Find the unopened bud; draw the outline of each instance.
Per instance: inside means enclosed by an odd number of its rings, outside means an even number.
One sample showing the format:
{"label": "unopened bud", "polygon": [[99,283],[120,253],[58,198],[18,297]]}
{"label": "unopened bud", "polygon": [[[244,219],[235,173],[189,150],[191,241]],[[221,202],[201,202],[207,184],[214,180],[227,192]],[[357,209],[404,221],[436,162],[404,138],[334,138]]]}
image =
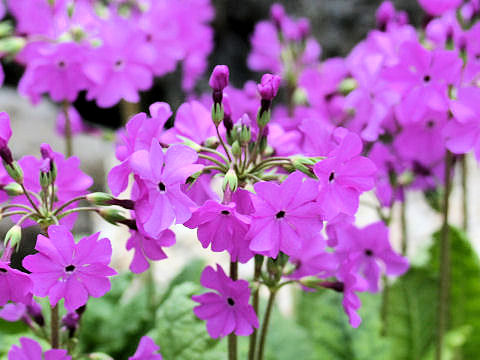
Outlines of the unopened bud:
{"label": "unopened bud", "polygon": [[15,181],[4,186],[3,189],[9,196],[18,196],[23,194],[23,190],[20,184],[16,183]]}
{"label": "unopened bud", "polygon": [[111,223],[115,225],[116,223],[124,221],[128,219],[126,216],[124,216],[122,212],[116,209],[110,208],[102,208],[97,210],[100,216],[102,216],[106,221]]}
{"label": "unopened bud", "polygon": [[210,137],[205,140],[204,145],[206,147],[212,149],[216,149],[219,145],[219,141],[217,137],[216,136],[214,137]]}
{"label": "unopened bud", "polygon": [[103,206],[107,206],[112,204],[108,203],[115,198],[113,196],[107,193],[101,192],[95,192],[87,195],[86,196],[87,201],[88,201],[93,204]]}
{"label": "unopened bud", "polygon": [[197,152],[198,152],[201,150],[201,146],[192,140],[186,137],[184,137],[179,135],[178,138],[182,140],[183,144],[191,148]]}
{"label": "unopened bud", "polygon": [[263,105],[259,110],[257,116],[257,123],[260,128],[264,128],[270,121],[271,117],[271,111],[269,108],[266,110],[263,109]]}
{"label": "unopened bud", "polygon": [[222,121],[223,121],[224,115],[223,105],[220,103],[214,103],[212,106],[212,111],[211,113],[212,119],[216,127],[217,125],[217,128]]}
{"label": "unopened bud", "polygon": [[236,174],[234,170],[233,169],[229,169],[225,175],[222,187],[224,191],[226,190],[228,185],[230,191],[235,192],[238,187],[238,179]]}
{"label": "unopened bud", "polygon": [[113,360],[113,358],[108,355],[104,353],[92,353],[88,355],[88,359],[91,360]]}
{"label": "unopened bud", "polygon": [[48,188],[51,183],[51,177],[49,172],[40,171],[40,184],[42,188],[43,189],[44,189]]}
{"label": "unopened bud", "polygon": [[18,247],[20,244],[21,240],[22,230],[20,226],[18,225],[14,225],[6,233],[4,242],[6,246],[8,246],[12,248],[16,248],[18,251]]}
{"label": "unopened bud", "polygon": [[8,37],[6,38],[0,39],[0,53],[5,53],[10,55],[14,55],[18,53],[19,51],[23,49],[26,44],[26,40],[24,38],[20,37]]}
{"label": "unopened bud", "polygon": [[16,161],[15,161],[10,164],[9,164],[4,161],[4,165],[5,169],[9,175],[13,180],[19,184],[23,184],[23,172],[21,168]]}
{"label": "unopened bud", "polygon": [[351,92],[356,89],[358,85],[357,81],[353,78],[344,78],[339,85],[338,90],[341,94],[346,95],[347,95]]}
{"label": "unopened bud", "polygon": [[234,143],[232,145],[232,154],[236,157],[240,157],[242,153],[242,150],[240,145],[238,141],[234,141]]}

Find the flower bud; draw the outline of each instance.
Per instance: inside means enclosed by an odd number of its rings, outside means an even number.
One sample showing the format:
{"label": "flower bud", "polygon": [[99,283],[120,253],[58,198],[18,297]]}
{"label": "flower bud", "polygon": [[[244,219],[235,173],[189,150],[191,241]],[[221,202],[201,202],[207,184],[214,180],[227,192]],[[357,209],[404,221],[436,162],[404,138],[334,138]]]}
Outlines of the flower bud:
{"label": "flower bud", "polygon": [[17,54],[19,51],[23,49],[26,44],[26,40],[24,38],[20,37],[9,37],[1,39],[0,40],[0,53],[5,53],[11,55]]}
{"label": "flower bud", "polygon": [[271,111],[270,109],[266,110],[266,111],[262,109],[264,107],[261,107],[258,112],[257,117],[257,123],[259,127],[259,128],[263,128],[270,122],[271,116]]}
{"label": "flower bud", "polygon": [[216,65],[213,71],[209,80],[209,85],[215,93],[215,91],[219,91],[221,92],[228,86],[229,82],[229,70],[228,66],[224,65]]}
{"label": "flower bud", "polygon": [[62,323],[66,328],[68,331],[69,338],[73,338],[77,329],[79,324],[80,316],[75,312],[68,312],[62,319]]}
{"label": "flower bud", "polygon": [[121,222],[126,220],[129,219],[125,216],[124,216],[122,212],[116,209],[110,208],[102,208],[97,210],[97,211],[101,217],[102,216],[106,221],[111,223],[115,225],[117,222]]}
{"label": "flower bud", "polygon": [[107,193],[101,192],[95,192],[87,195],[86,196],[87,201],[88,201],[93,204],[98,205],[105,206],[112,205],[108,202],[114,199],[114,197],[113,196]]}
{"label": "flower bud", "polygon": [[18,196],[23,194],[23,190],[21,186],[17,183],[15,182],[11,182],[3,187],[3,190],[10,196]]}
{"label": "flower bud", "polygon": [[49,172],[40,171],[40,184],[42,188],[43,189],[47,189],[52,182],[52,180]]}
{"label": "flower bud", "polygon": [[219,145],[219,141],[217,137],[216,136],[212,136],[212,137],[207,138],[204,143],[205,147],[212,149],[216,149]]}
{"label": "flower bud", "polygon": [[4,164],[5,169],[9,175],[13,180],[19,184],[23,184],[23,172],[21,168],[15,160],[11,164],[7,164],[5,161]]}
{"label": "flower bud", "polygon": [[8,246],[12,248],[16,248],[18,251],[18,247],[20,244],[21,240],[22,230],[20,226],[18,225],[14,225],[6,232],[4,243]]}
{"label": "flower bud", "polygon": [[45,321],[42,312],[42,308],[37,302],[33,301],[32,302],[29,306],[28,304],[26,309],[29,316],[36,323],[41,327],[45,326]]}
{"label": "flower bud", "polygon": [[191,148],[197,152],[198,152],[201,150],[201,146],[189,138],[178,135],[176,136],[183,141],[183,144]]}
{"label": "flower bud", "polygon": [[347,95],[351,92],[356,89],[358,85],[356,80],[353,78],[344,78],[339,85],[338,90],[341,94],[346,95]]}
{"label": "flower bud", "polygon": [[238,186],[238,179],[236,174],[234,170],[233,169],[229,169],[225,175],[222,188],[223,188],[224,192],[228,186],[231,191],[234,192],[237,190]]}
{"label": "flower bud", "polygon": [[212,109],[211,113],[212,119],[216,127],[218,127],[221,122],[222,122],[224,118],[224,114],[223,105],[220,103],[215,103],[212,105]]}
{"label": "flower bud", "polygon": [[240,157],[242,153],[242,150],[240,145],[238,141],[239,140],[237,140],[233,142],[232,147],[232,154],[236,157]]}
{"label": "flower bud", "polygon": [[262,76],[260,84],[256,85],[262,100],[267,100],[272,101],[277,94],[280,84],[281,80],[280,76],[276,75],[269,74],[267,73]]}
{"label": "flower bud", "polygon": [[278,31],[281,29],[281,25],[283,21],[285,18],[285,11],[282,5],[277,3],[273,4],[270,11],[270,15]]}
{"label": "flower bud", "polygon": [[13,156],[11,151],[9,147],[8,146],[7,141],[0,137],[0,156],[2,159],[4,163],[11,165],[13,162]]}

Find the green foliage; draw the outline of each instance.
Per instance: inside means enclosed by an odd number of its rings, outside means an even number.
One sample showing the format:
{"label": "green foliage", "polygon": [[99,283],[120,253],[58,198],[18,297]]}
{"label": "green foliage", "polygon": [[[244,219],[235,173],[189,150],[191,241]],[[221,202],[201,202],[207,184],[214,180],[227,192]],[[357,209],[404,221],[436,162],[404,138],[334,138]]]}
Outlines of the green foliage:
{"label": "green foliage", "polygon": [[410,360],[423,359],[432,345],[435,337],[437,300],[437,291],[436,278],[431,276],[430,272],[424,269],[418,268],[411,268],[409,272],[397,280],[389,290],[388,303],[387,330],[387,335],[391,342],[392,347],[390,357],[391,360]]}
{"label": "green foliage", "polygon": [[165,360],[181,360],[224,359],[223,351],[216,351],[215,348],[219,341],[210,338],[206,330],[204,321],[200,320],[194,315],[193,310],[196,304],[191,298],[193,295],[202,293],[202,288],[198,285],[186,282],[175,287],[169,296],[158,310],[156,316],[156,325],[150,334],[154,340],[161,348],[162,355]]}
{"label": "green foliage", "polygon": [[331,291],[326,291],[318,293],[302,293],[299,298],[297,309],[299,324],[304,327],[314,345],[313,359],[346,360],[366,360],[387,359],[389,347],[388,340],[380,336],[381,326],[380,314],[381,304],[381,294],[365,294],[361,297],[362,301],[362,307],[360,311],[362,318],[362,323],[358,329],[354,329],[349,325],[347,317],[343,311],[342,304],[342,295]]}
{"label": "green foliage", "polygon": [[[480,262],[478,257],[471,245],[469,240],[463,231],[455,227],[451,226],[449,232],[451,268],[450,289],[450,314],[449,329],[456,329],[466,326],[471,328],[470,335],[463,346],[461,354],[462,359],[476,359],[480,353]],[[437,232],[433,235],[434,243],[431,249],[431,255],[428,267],[432,273],[438,274],[439,270],[440,232]]]}
{"label": "green foliage", "polygon": [[141,337],[149,330],[151,314],[148,314],[148,303],[146,293],[143,289],[130,298],[127,296],[133,292],[128,289],[131,285],[132,274],[126,274],[115,277],[112,281],[112,290],[103,297],[96,299],[91,299],[87,306],[87,310],[82,319],[80,334],[81,351],[86,353],[95,352],[103,352],[109,354],[115,359],[119,360],[126,359],[133,354]]}

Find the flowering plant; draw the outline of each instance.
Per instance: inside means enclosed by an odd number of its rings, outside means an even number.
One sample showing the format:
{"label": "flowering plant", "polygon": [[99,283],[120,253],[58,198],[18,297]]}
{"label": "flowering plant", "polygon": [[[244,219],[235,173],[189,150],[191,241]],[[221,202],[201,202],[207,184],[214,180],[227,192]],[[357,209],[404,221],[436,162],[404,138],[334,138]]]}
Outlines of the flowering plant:
{"label": "flowering plant", "polygon": [[[471,358],[479,349],[480,321],[468,317],[480,314],[480,308],[458,294],[467,257],[471,275],[478,281],[480,270],[476,256],[462,231],[450,225],[449,210],[455,163],[462,163],[464,227],[468,226],[466,155],[472,150],[479,160],[480,38],[478,1],[418,1],[430,16],[427,25],[417,33],[404,12],[397,11],[388,0],[376,11],[377,25],[345,58],[320,59],[321,47],[312,34],[308,20],[289,17],[281,5],[272,6],[270,20],[257,23],[251,39],[252,49],[247,61],[252,70],[265,71],[257,85],[249,81],[242,90],[231,86],[229,66],[215,65],[209,78],[210,94],[198,95],[192,90],[206,67],[206,58],[212,47],[212,6],[205,0],[72,1],[12,0],[5,4],[17,23],[0,38],[0,51],[26,67],[17,90],[36,104],[46,94],[61,107],[57,129],[66,139],[66,155],[54,151],[48,143],[40,145],[40,157],[26,155],[17,160],[12,152],[10,115],[0,112],[1,218],[14,221],[0,245],[0,319],[26,326],[2,354],[10,359],[156,359],[278,359],[304,352],[304,358],[341,358],[424,359]],[[146,112],[135,113],[117,133],[115,154],[118,161],[108,172],[108,192],[92,192],[93,179],[81,170],[79,159],[73,155],[73,134],[89,131],[72,105],[82,91],[100,107],[111,107],[120,101],[139,102],[139,93],[152,87],[154,78],[173,71],[179,62],[183,64],[183,88],[190,97],[174,113],[167,102],[154,102]],[[420,191],[442,215],[442,228],[435,235],[428,264],[417,265],[407,230],[407,198]],[[152,265],[168,258],[185,227],[191,229],[214,265],[200,264],[173,280],[161,296]],[[75,237],[74,226],[80,213],[93,213],[129,234],[125,249],[134,251],[129,270],[146,285],[135,291],[135,279],[127,290],[111,261],[117,241],[100,234]],[[287,289],[299,298],[295,316],[277,315],[277,302],[288,298]],[[18,255],[25,246],[25,228],[38,225],[34,248],[26,255]],[[284,344],[278,333],[295,328],[306,336]],[[360,225],[357,221],[366,205],[375,209],[372,221]],[[397,208],[400,212],[400,244],[392,244]],[[361,333],[372,341],[363,354],[356,345]],[[480,285],[467,285],[470,298],[480,294]],[[439,309],[432,312],[432,301]]]}

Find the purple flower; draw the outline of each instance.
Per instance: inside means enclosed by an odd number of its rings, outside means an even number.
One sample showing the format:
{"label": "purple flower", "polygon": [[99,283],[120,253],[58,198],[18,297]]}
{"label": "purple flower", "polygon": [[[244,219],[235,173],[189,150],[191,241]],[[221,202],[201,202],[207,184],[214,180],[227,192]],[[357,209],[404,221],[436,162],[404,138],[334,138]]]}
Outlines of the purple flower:
{"label": "purple flower", "polygon": [[438,16],[443,14],[446,12],[456,8],[462,3],[462,0],[418,0],[419,3],[425,11],[429,14],[433,16]]}
{"label": "purple flower", "polygon": [[264,74],[261,79],[261,83],[257,85],[258,90],[260,95],[263,100],[267,100],[271,101],[277,94],[280,84],[281,80],[280,76],[276,75],[268,74]]}
{"label": "purple flower", "polygon": [[21,348],[14,344],[8,354],[8,360],[71,360],[71,357],[68,355],[67,350],[59,349],[55,349],[49,350],[43,353],[40,345],[35,341],[25,337],[20,338],[20,342]]}
{"label": "purple flower", "polygon": [[13,161],[13,157],[11,152],[8,147],[8,143],[12,135],[12,132],[10,124],[10,120],[9,115],[5,112],[0,112],[0,156],[7,164],[11,164]]}
{"label": "purple flower", "polygon": [[195,211],[190,219],[184,225],[190,228],[198,228],[198,238],[204,248],[206,248],[211,244],[212,251],[219,252],[226,250],[230,253],[232,261],[237,261],[244,263],[251,259],[253,255],[249,248],[249,243],[245,236],[248,230],[250,222],[250,217],[241,214],[237,211],[237,207],[236,203],[222,204],[212,200],[207,200],[204,205]]}
{"label": "purple flower", "polygon": [[246,238],[251,239],[250,248],[253,252],[275,258],[280,250],[288,255],[295,254],[301,247],[303,242],[310,240],[311,236],[319,233],[323,225],[323,218],[318,205],[314,200],[318,195],[316,182],[310,179],[306,179],[303,174],[296,172],[290,175],[281,185],[271,182],[260,182],[255,184],[256,196],[251,196],[255,210],[252,215],[251,226]]}
{"label": "purple flower", "polygon": [[136,203],[137,220],[142,224],[144,229],[150,236],[155,237],[174,223],[183,223],[189,219],[191,215],[190,207],[196,206],[182,191],[181,187],[189,176],[202,169],[202,165],[194,164],[197,160],[197,153],[192,149],[183,145],[176,145],[169,147],[165,154],[157,140],[152,140],[150,151],[140,150],[132,155],[129,162],[137,178],[137,183],[143,196]]}
{"label": "purple flower", "polygon": [[28,61],[26,70],[19,84],[19,93],[29,96],[34,103],[38,102],[44,93],[48,93],[52,99],[57,102],[66,101],[73,102],[80,91],[87,89],[89,82],[83,71],[83,66],[87,60],[87,48],[83,45],[72,42],[61,42],[57,43],[47,43],[38,48],[38,52],[32,54]]}
{"label": "purple flower", "polygon": [[130,270],[134,273],[141,273],[145,271],[149,268],[149,264],[148,259],[153,260],[161,260],[167,258],[167,255],[163,252],[163,247],[169,247],[175,244],[175,234],[170,230],[164,230],[159,235],[154,238],[150,236],[140,229],[138,230],[130,230],[131,237],[128,240],[126,246],[127,250],[134,249],[134,256],[130,265]]}
{"label": "purple flower", "polygon": [[194,308],[195,315],[201,319],[207,321],[207,331],[212,338],[224,337],[232,332],[239,336],[248,336],[253,332],[253,328],[258,328],[259,324],[253,307],[249,305],[250,291],[247,280],[239,280],[235,281],[226,276],[222,268],[217,264],[217,272],[209,265],[202,273],[200,282],[204,287],[215,290],[217,292],[209,292],[202,295],[192,297],[192,299],[201,304]]}
{"label": "purple flower", "polygon": [[381,269],[380,264],[385,267],[385,273],[388,275],[400,276],[408,270],[409,264],[407,259],[395,253],[392,249],[389,241],[388,228],[383,222],[376,222],[366,227],[359,229],[352,225],[343,227],[337,232],[338,240],[338,244],[335,252],[342,261],[347,261],[353,263],[352,269],[364,275],[368,283],[368,291],[377,292]]}
{"label": "purple flower", "polygon": [[21,303],[8,303],[0,309],[0,318],[7,321],[11,322],[15,322],[18,321],[23,318],[26,314],[26,310],[27,308],[25,304]]}
{"label": "purple flower", "polygon": [[162,360],[162,356],[158,352],[160,348],[155,343],[151,338],[147,336],[143,336],[141,339],[137,349],[134,355],[128,358],[131,360]]}
{"label": "purple flower", "polygon": [[24,268],[32,272],[30,275],[34,285],[33,295],[44,297],[48,295],[52,306],[56,305],[61,298],[65,298],[65,306],[67,310],[72,311],[87,303],[89,295],[93,297],[101,297],[110,290],[110,282],[108,277],[117,274],[109,265],[112,251],[109,239],[104,238],[99,240],[99,233],[83,238],[76,244],[73,236],[65,226],[50,226],[48,230],[48,238],[42,235],[38,235],[36,246],[37,254],[27,256],[23,261]]}
{"label": "purple flower", "polygon": [[314,168],[314,172],[319,181],[319,195],[318,200],[328,221],[340,213],[348,215],[354,215],[358,208],[360,193],[370,190],[374,187],[374,177],[376,168],[372,161],[360,155],[362,148],[362,143],[360,139],[356,134],[349,132],[338,147],[330,153],[330,157],[317,163]]}
{"label": "purple flower", "polygon": [[15,269],[11,268],[7,262],[0,260],[0,306],[6,305],[9,301],[27,304],[30,302],[33,284],[28,274]]}
{"label": "purple flower", "polygon": [[209,82],[209,86],[215,91],[222,91],[228,86],[229,80],[229,70],[228,66],[224,65],[216,65],[210,77]]}

